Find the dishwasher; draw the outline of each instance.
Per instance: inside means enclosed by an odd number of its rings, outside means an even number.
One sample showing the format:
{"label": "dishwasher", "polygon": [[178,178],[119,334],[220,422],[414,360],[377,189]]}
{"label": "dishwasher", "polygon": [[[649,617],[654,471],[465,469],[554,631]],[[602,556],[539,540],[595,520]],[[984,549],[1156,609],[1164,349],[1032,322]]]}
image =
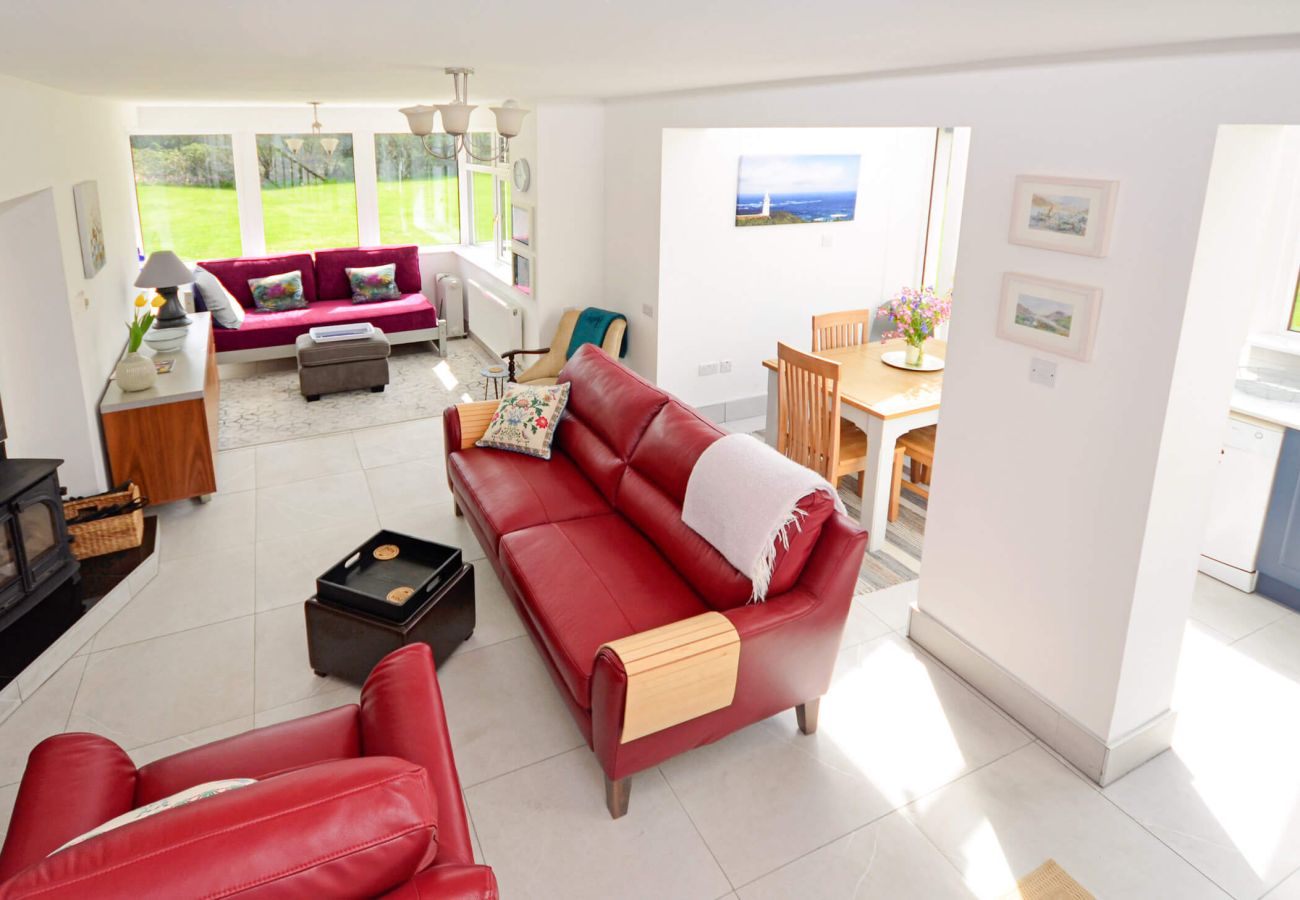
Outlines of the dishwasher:
{"label": "dishwasher", "polygon": [[1283,427],[1233,416],[1229,418],[1217,469],[1199,568],[1202,572],[1244,592],[1254,592],[1258,578],[1257,563],[1261,539],[1284,433]]}

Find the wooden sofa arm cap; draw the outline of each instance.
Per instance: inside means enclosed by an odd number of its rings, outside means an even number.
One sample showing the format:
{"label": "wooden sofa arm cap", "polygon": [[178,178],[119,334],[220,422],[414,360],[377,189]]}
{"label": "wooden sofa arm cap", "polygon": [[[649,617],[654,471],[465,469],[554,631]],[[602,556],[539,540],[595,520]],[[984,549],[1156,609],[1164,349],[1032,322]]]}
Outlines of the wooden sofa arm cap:
{"label": "wooden sofa arm cap", "polygon": [[636,634],[601,645],[619,658],[627,675],[627,690],[620,743],[626,743],[728,706],[735,696],[740,650],[740,638],[731,622],[719,612],[710,612]]}
{"label": "wooden sofa arm cap", "polygon": [[457,404],[456,408],[460,419],[461,437],[460,449],[473,447],[478,440],[483,437],[499,405],[500,400],[490,400]]}

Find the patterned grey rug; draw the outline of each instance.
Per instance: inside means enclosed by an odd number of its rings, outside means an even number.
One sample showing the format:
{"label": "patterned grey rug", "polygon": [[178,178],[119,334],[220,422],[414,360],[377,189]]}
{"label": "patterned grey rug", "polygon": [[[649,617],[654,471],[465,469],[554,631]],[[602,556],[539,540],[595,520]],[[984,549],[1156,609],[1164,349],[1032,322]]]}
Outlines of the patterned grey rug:
{"label": "patterned grey rug", "polygon": [[[927,506],[927,500],[904,489],[901,494],[899,515],[896,521],[887,525],[885,546],[881,550],[867,553],[860,571],[855,594],[868,593],[919,579]],[[859,519],[861,507],[857,491],[858,476],[848,476],[840,480],[839,493],[851,517],[855,520]],[[765,434],[761,430],[752,432],[753,436],[763,439]],[[904,463],[910,476],[910,459]]]}
{"label": "patterned grey rug", "polygon": [[390,358],[390,382],[384,392],[355,391],[329,395],[310,403],[300,394],[295,361],[291,359],[256,364],[256,373],[221,377],[219,416],[219,446],[222,450],[331,433],[440,415],[446,407],[465,401],[483,399],[484,381],[479,370],[493,362],[476,343],[464,339],[448,341],[448,357],[444,360],[425,344],[395,345]]}
{"label": "patterned grey rug", "polygon": [[[926,500],[904,489],[901,494],[899,518],[887,526],[885,546],[879,551],[867,553],[860,571],[856,593],[867,593],[917,579],[919,574],[926,516]],[[857,519],[860,514],[856,477],[843,479],[839,492],[852,518]]]}

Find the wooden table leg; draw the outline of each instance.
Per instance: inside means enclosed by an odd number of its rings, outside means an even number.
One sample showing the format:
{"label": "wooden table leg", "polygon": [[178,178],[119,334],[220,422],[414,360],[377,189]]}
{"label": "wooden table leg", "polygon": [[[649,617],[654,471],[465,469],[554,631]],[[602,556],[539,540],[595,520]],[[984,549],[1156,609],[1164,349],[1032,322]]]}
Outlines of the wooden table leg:
{"label": "wooden table leg", "polygon": [[608,810],[612,818],[620,818],[626,814],[628,807],[630,795],[631,775],[617,780],[612,780],[606,775],[605,780],[606,801]]}

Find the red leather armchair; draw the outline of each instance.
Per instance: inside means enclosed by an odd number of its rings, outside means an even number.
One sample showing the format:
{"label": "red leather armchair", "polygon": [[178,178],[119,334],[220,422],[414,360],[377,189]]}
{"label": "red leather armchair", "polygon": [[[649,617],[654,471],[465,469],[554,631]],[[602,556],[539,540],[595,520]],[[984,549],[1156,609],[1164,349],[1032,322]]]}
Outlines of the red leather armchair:
{"label": "red leather armchair", "polygon": [[[417,643],[395,651],[377,665],[363,687],[360,703],[256,730],[137,767],[115,743],[91,734],[62,734],[47,739],[33,750],[22,781],[0,860],[0,900],[23,897],[209,897],[222,896],[348,898],[497,898],[492,869],[474,864],[467,820],[429,646]],[[196,784],[226,778],[256,778],[256,784],[154,815],[50,855],[66,842],[112,818]]]}

